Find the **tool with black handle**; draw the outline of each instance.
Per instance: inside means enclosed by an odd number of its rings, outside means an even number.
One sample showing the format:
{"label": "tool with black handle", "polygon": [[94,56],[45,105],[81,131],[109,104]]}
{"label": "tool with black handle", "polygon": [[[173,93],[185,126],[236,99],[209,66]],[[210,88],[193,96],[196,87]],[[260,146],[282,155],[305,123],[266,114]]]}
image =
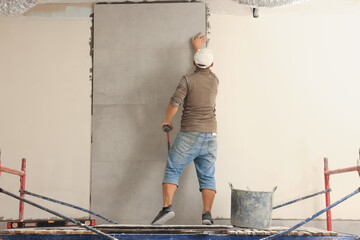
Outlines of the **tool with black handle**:
{"label": "tool with black handle", "polygon": [[163,127],[163,131],[166,132],[167,136],[168,149],[168,153],[170,150],[170,140],[169,133],[171,129],[172,128],[168,125],[164,125]]}

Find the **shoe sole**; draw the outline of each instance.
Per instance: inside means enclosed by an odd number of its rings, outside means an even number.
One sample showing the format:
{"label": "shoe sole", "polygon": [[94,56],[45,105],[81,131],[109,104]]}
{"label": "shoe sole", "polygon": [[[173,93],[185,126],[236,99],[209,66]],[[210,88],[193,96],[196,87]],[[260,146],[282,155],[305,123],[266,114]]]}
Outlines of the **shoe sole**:
{"label": "shoe sole", "polygon": [[155,222],[151,224],[154,225],[162,225],[169,220],[175,216],[175,212],[170,212],[166,214]]}
{"label": "shoe sole", "polygon": [[212,225],[213,223],[209,220],[202,220],[202,224],[205,225]]}

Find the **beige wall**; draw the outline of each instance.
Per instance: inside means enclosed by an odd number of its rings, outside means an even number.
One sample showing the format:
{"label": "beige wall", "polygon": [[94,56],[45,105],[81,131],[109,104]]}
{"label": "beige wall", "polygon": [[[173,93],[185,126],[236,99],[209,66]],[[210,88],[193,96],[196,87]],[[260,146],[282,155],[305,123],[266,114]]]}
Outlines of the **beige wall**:
{"label": "beige wall", "polygon": [[[219,152],[216,175],[218,183],[218,192],[213,211],[214,217],[230,218],[230,190],[227,182],[232,182],[236,188],[250,187],[255,190],[269,190],[278,185],[274,200],[275,204],[323,189],[323,157],[329,157],[330,168],[340,168],[354,165],[358,156],[360,129],[359,125],[360,115],[358,109],[360,84],[359,79],[360,34],[357,30],[360,19],[360,6],[357,0],[318,0],[285,8],[261,10],[259,19],[253,19],[249,8],[240,6],[231,1],[214,1],[210,6],[210,45],[215,54],[214,72],[219,76],[221,83],[217,104],[219,128]],[[28,158],[28,171],[27,186],[28,190],[70,202],[85,207],[89,207],[90,171],[90,106],[91,83],[89,79],[89,70],[91,63],[89,44],[91,21],[88,16],[89,8],[69,8],[65,5],[58,6],[62,9],[48,9],[49,5],[40,5],[33,9],[26,17],[0,18],[0,117],[0,146],[2,150],[2,164],[19,170],[22,156]],[[274,218],[305,218],[324,207],[323,196],[274,211]],[[355,172],[331,177],[332,199],[336,200],[359,187],[359,177]],[[359,219],[359,195],[333,209],[334,218]],[[17,218],[18,201],[0,195],[0,218]],[[18,178],[3,173],[0,179],[0,186],[13,192],[18,191]],[[25,218],[51,217],[41,211],[25,206]],[[73,217],[83,217],[83,213],[56,206],[54,209]],[[54,206],[45,202],[44,206]]]}
{"label": "beige wall", "polygon": [[[89,207],[90,174],[91,84],[89,70],[91,66],[90,48],[89,44],[91,21],[89,17],[75,17],[65,16],[65,11],[57,17],[0,17],[0,64],[1,68],[0,89],[0,147],[2,151],[2,165],[11,168],[20,170],[21,158],[25,157],[27,161],[27,173],[26,186],[27,190],[76,204],[85,207]],[[18,218],[18,201],[0,194],[0,218],[13,219]],[[0,178],[0,187],[16,194],[19,188],[19,178],[5,173]],[[53,216],[25,204],[25,218],[48,217]],[[84,213],[35,200],[67,215],[78,217],[87,216]],[[39,13],[43,13],[40,7]]]}
{"label": "beige wall", "polygon": [[[209,19],[211,26],[209,47],[213,49],[215,56],[214,71],[221,81],[217,105],[219,129],[219,149],[216,175],[219,187],[219,191],[214,207],[214,216],[229,217],[230,209],[230,191],[227,182],[232,182],[236,188],[247,188],[258,190],[271,190],[274,185],[279,186],[273,200],[277,204],[324,189],[323,170],[323,158],[328,156],[331,169],[355,166],[360,146],[360,114],[359,110],[360,96],[359,66],[360,46],[360,34],[357,30],[360,19],[360,5],[354,1],[337,1],[319,0],[285,8],[260,10],[260,18],[256,19],[252,18],[250,9],[233,4],[231,15],[223,14],[224,10],[217,5]],[[273,218],[306,218],[324,207],[324,196],[273,211]],[[359,187],[359,176],[355,172],[331,177],[332,201],[337,200]],[[360,196],[356,196],[333,209],[333,218],[352,219],[360,219]]]}

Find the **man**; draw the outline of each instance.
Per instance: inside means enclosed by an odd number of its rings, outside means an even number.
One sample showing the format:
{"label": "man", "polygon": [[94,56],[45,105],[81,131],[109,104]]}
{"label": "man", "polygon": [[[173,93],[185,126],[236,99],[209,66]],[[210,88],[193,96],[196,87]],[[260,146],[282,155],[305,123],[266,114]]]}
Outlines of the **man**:
{"label": "man", "polygon": [[155,218],[152,223],[154,225],[161,225],[175,216],[172,206],[172,200],[178,185],[178,180],[184,169],[190,162],[194,161],[203,201],[202,224],[214,224],[211,215],[211,210],[216,191],[214,175],[215,171],[215,164],[217,152],[217,125],[215,111],[215,104],[219,81],[210,69],[213,65],[213,55],[210,49],[205,48],[201,49],[201,46],[207,41],[207,37],[200,34],[196,38],[192,38],[192,43],[195,49],[194,62],[196,69],[194,73],[183,77],[169,103],[166,112],[164,121],[161,124],[161,128],[167,124],[173,130],[172,119],[178,109],[179,105],[183,104],[183,111],[181,121],[181,128],[169,153],[163,181],[163,208]]}

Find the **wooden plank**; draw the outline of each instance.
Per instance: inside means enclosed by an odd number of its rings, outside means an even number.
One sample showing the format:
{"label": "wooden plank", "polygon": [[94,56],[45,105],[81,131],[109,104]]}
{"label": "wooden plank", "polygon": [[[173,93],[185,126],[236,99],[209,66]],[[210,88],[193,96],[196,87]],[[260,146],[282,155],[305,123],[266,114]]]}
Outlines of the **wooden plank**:
{"label": "wooden plank", "polygon": [[103,224],[94,226],[96,228],[105,228],[124,229],[135,229],[133,228],[140,229],[169,229],[167,228],[176,229],[202,229],[207,228],[212,229],[217,228],[222,229],[226,228],[228,229],[235,228],[231,225],[144,225],[114,224]]}
{"label": "wooden plank", "polygon": [[253,231],[249,229],[249,230],[244,231],[248,234],[247,235],[253,236],[251,235],[254,235],[254,232]]}
{"label": "wooden plank", "polygon": [[[240,228],[227,225],[212,225],[208,226],[200,225],[169,225],[163,226],[141,225],[100,225],[95,227],[104,233],[125,234],[187,234],[196,235],[200,234],[207,235],[213,235],[220,234],[246,236],[244,235],[255,236],[265,236],[277,234],[288,229],[288,227],[272,227],[267,229]],[[79,227],[50,227],[46,228],[32,228],[10,229],[1,230],[0,235],[12,235],[16,234],[21,235],[41,235],[50,234],[48,235],[57,234],[72,235],[76,234],[83,235],[93,235],[94,233]],[[302,227],[293,231],[288,234],[290,236],[337,236],[338,233],[316,228]]]}
{"label": "wooden plank", "polygon": [[311,236],[312,234],[307,230],[303,228],[299,228],[298,230],[301,235],[304,236]]}
{"label": "wooden plank", "polygon": [[329,236],[335,236],[339,234],[335,232],[331,232],[326,230],[310,227],[305,227],[307,228],[303,228],[305,229],[312,233],[313,235],[316,234],[314,235]]}
{"label": "wooden plank", "polygon": [[246,235],[246,233],[244,231],[240,230],[230,230],[226,231],[226,234],[229,235]]}

